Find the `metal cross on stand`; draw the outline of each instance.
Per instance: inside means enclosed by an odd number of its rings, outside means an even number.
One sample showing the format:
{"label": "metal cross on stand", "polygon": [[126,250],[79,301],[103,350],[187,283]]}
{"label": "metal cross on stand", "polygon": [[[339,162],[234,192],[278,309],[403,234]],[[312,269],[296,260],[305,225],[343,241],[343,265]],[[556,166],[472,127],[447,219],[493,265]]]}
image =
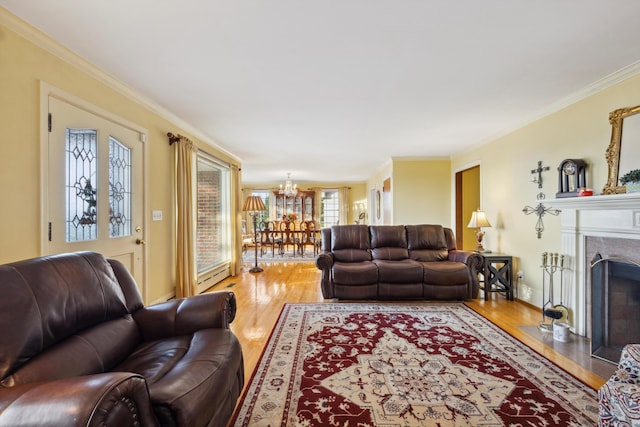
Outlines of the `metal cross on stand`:
{"label": "metal cross on stand", "polygon": [[[544,229],[542,218],[546,213],[556,216],[560,213],[560,210],[547,207],[540,202],[536,207],[526,206],[523,208],[523,212],[527,215],[534,213],[537,215],[538,219],[535,228],[539,240]],[[532,169],[530,173],[539,175],[532,178],[532,182],[537,183],[540,190],[543,187],[542,172],[550,170],[549,166],[543,167],[542,165],[542,161],[538,161],[538,165],[536,169]],[[545,194],[541,191],[537,195],[537,200],[542,200],[545,198]]]}

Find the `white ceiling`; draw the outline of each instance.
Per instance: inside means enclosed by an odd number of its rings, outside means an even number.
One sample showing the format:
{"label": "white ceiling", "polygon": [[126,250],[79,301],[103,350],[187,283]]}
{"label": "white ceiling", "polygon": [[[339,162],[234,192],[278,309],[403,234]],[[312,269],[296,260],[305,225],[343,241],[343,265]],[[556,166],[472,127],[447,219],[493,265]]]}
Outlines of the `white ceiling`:
{"label": "white ceiling", "polygon": [[420,156],[449,156],[494,138],[538,117],[597,82],[640,60],[640,0],[467,0],[445,1],[417,0],[61,0],[0,0],[4,7],[178,117],[242,160],[245,182],[282,181],[290,171],[294,181],[361,181],[367,179],[391,157]]}

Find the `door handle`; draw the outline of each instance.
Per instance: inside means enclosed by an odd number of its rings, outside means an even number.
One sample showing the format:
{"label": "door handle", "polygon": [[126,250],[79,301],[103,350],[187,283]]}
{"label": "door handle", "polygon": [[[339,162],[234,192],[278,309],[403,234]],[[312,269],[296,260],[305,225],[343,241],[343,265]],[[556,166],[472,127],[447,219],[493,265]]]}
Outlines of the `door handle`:
{"label": "door handle", "polygon": [[146,244],[146,241],[143,239],[138,238],[135,243],[138,245],[142,245]]}

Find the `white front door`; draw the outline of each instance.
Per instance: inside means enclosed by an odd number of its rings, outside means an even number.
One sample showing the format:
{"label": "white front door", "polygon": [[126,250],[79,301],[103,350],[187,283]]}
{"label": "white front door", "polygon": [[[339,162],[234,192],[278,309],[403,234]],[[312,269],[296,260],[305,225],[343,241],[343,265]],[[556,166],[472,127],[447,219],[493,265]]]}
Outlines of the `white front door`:
{"label": "white front door", "polygon": [[133,275],[144,298],[144,236],[143,229],[145,216],[143,199],[144,179],[143,151],[144,146],[140,132],[119,124],[112,120],[73,105],[53,96],[48,96],[49,115],[47,202],[45,211],[49,219],[46,225],[45,253],[50,254],[88,250],[101,253],[107,257],[120,260]]}

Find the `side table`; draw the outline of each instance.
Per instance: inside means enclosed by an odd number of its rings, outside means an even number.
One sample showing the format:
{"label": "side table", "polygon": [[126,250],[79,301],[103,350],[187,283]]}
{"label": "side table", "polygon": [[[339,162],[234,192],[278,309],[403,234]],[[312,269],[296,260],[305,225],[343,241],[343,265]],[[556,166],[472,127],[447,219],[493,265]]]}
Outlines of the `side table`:
{"label": "side table", "polygon": [[484,264],[482,272],[482,280],[480,280],[480,287],[484,292],[484,299],[487,299],[488,293],[493,292],[504,292],[506,299],[512,301],[514,300],[513,291],[513,263],[512,256],[504,254],[490,253],[482,253],[484,260]]}

